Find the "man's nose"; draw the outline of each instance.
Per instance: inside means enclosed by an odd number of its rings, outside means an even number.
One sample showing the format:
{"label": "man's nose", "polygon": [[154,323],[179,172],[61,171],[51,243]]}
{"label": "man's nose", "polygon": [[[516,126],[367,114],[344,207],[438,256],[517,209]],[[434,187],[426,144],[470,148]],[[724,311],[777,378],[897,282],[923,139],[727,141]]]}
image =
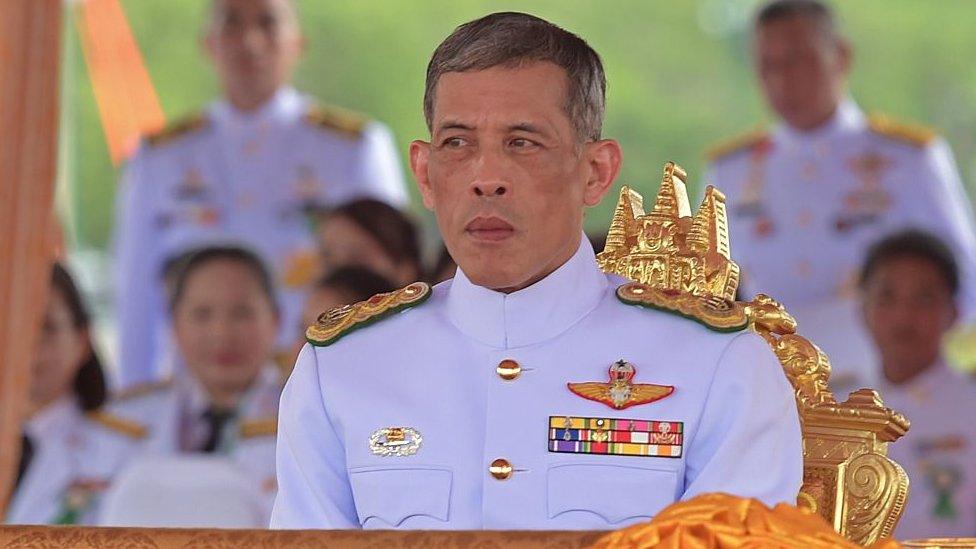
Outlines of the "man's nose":
{"label": "man's nose", "polygon": [[501,155],[495,152],[483,152],[477,160],[474,176],[471,185],[471,189],[474,195],[480,197],[495,197],[502,196],[509,192],[509,180],[507,176],[506,161]]}

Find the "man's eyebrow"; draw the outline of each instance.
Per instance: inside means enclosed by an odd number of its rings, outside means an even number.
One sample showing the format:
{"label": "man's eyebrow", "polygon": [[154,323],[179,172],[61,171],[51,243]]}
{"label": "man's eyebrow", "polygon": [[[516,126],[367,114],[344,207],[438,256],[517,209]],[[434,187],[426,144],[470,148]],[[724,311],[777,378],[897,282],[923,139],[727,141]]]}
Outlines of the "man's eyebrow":
{"label": "man's eyebrow", "polygon": [[446,120],[439,125],[436,129],[436,131],[441,131],[454,129],[469,130],[473,130],[474,127],[459,121],[455,120]]}
{"label": "man's eyebrow", "polygon": [[521,131],[529,133],[540,134],[544,133],[540,127],[534,124],[526,122],[522,122],[509,126],[508,131]]}

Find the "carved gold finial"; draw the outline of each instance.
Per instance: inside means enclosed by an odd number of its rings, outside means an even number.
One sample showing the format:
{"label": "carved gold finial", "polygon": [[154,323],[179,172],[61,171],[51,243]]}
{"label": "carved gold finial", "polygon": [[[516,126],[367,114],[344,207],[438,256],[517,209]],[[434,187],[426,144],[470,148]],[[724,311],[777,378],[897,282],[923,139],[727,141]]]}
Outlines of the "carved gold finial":
{"label": "carved gold finial", "polygon": [[688,204],[685,171],[670,161],[665,166],[661,187],[650,213],[644,212],[642,195],[627,187],[622,188],[603,252],[596,256],[602,270],[636,281],[617,288],[623,302],[645,305],[690,317],[713,329],[730,330],[747,326],[769,343],[794,390],[803,432],[804,458],[804,483],[797,501],[800,506],[818,513],[849,539],[865,545],[890,534],[902,512],[908,489],[908,480],[900,466],[886,457],[887,445],[904,435],[910,424],[905,417],[885,407],[880,395],[866,388],[852,394],[846,402],[838,403],[829,389],[830,363],[827,356],[813,343],[797,334],[797,322],[774,298],[761,294],[745,304],[733,301],[739,282],[739,268],[732,259],[725,195],[709,186],[699,210],[693,217]]}
{"label": "carved gold finial", "polygon": [[669,161],[665,166],[661,187],[651,212],[644,213],[642,196],[626,186],[622,188],[604,250],[596,257],[602,269],[659,289],[690,294],[702,298],[716,298],[733,301],[739,278],[739,267],[731,260],[728,226],[724,195],[712,187],[707,188],[703,203],[697,214],[692,218],[685,182],[687,175],[684,169]]}

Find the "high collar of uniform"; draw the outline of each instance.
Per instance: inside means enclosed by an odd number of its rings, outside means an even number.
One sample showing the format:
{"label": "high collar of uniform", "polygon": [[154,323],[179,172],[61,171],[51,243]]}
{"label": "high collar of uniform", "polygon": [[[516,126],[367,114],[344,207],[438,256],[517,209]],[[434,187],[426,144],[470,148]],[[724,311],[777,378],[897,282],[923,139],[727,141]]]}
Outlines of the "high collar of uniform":
{"label": "high collar of uniform", "polygon": [[[261,409],[268,407],[263,403],[269,392],[274,393],[280,390],[280,372],[274,364],[269,364],[263,368],[242,396],[236,407],[236,413],[240,416],[249,416],[256,408]],[[199,417],[211,407],[210,398],[202,384],[189,372],[177,379],[177,389],[183,402],[183,411],[190,417]]]}
{"label": "high collar of uniform", "polygon": [[775,139],[786,144],[791,144],[800,146],[814,143],[840,135],[850,131],[862,129],[867,122],[864,114],[852,98],[846,97],[838,105],[832,116],[824,123],[814,129],[806,130],[795,129],[784,122],[780,122],[775,131]]}
{"label": "high collar of uniform", "polygon": [[77,407],[74,400],[71,396],[65,396],[43,408],[29,418],[25,426],[25,432],[35,440],[45,440],[49,435],[62,429],[77,417]]}
{"label": "high collar of uniform", "polygon": [[282,87],[267,101],[255,110],[246,112],[236,109],[225,99],[217,102],[212,109],[214,118],[218,124],[231,130],[249,130],[262,124],[278,121],[289,121],[302,114],[303,102],[301,97],[296,90],[290,87]]}
{"label": "high collar of uniform", "polygon": [[941,356],[929,367],[904,383],[898,384],[891,383],[883,375],[879,376],[881,380],[882,396],[898,392],[907,394],[912,396],[929,397],[942,386],[948,383],[957,383],[962,381],[963,376],[950,368]]}
{"label": "high collar of uniform", "polygon": [[459,268],[448,290],[447,309],[449,318],[456,327],[469,337],[494,348],[514,348],[538,343],[556,336],[568,329],[596,307],[604,295],[608,283],[607,278],[597,267],[594,251],[588,240],[584,236],[575,254],[565,263],[545,278],[526,288],[509,294],[499,292],[473,284]]}

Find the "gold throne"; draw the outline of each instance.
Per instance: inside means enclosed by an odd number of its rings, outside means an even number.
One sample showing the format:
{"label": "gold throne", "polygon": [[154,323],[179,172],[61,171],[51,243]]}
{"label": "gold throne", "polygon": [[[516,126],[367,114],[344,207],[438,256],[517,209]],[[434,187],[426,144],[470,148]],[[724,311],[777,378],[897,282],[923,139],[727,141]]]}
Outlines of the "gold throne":
{"label": "gold throne", "polygon": [[902,467],[887,457],[887,445],[905,434],[910,424],[904,416],[885,407],[878,392],[865,388],[852,393],[846,402],[838,403],[827,385],[831,367],[827,356],[815,345],[796,333],[796,321],[772,298],[761,293],[749,302],[735,302],[740,270],[731,257],[725,196],[709,185],[699,211],[692,217],[685,184],[687,174],[671,161],[665,166],[662,184],[651,212],[645,213],[641,194],[623,186],[603,250],[597,257],[600,268],[651,287],[636,287],[643,303],[691,316],[707,315],[713,327],[741,328],[744,324],[764,338],[774,351],[795,391],[803,437],[804,477],[797,504],[821,515],[843,536],[863,546],[890,535],[903,511],[908,493],[908,479]]}

